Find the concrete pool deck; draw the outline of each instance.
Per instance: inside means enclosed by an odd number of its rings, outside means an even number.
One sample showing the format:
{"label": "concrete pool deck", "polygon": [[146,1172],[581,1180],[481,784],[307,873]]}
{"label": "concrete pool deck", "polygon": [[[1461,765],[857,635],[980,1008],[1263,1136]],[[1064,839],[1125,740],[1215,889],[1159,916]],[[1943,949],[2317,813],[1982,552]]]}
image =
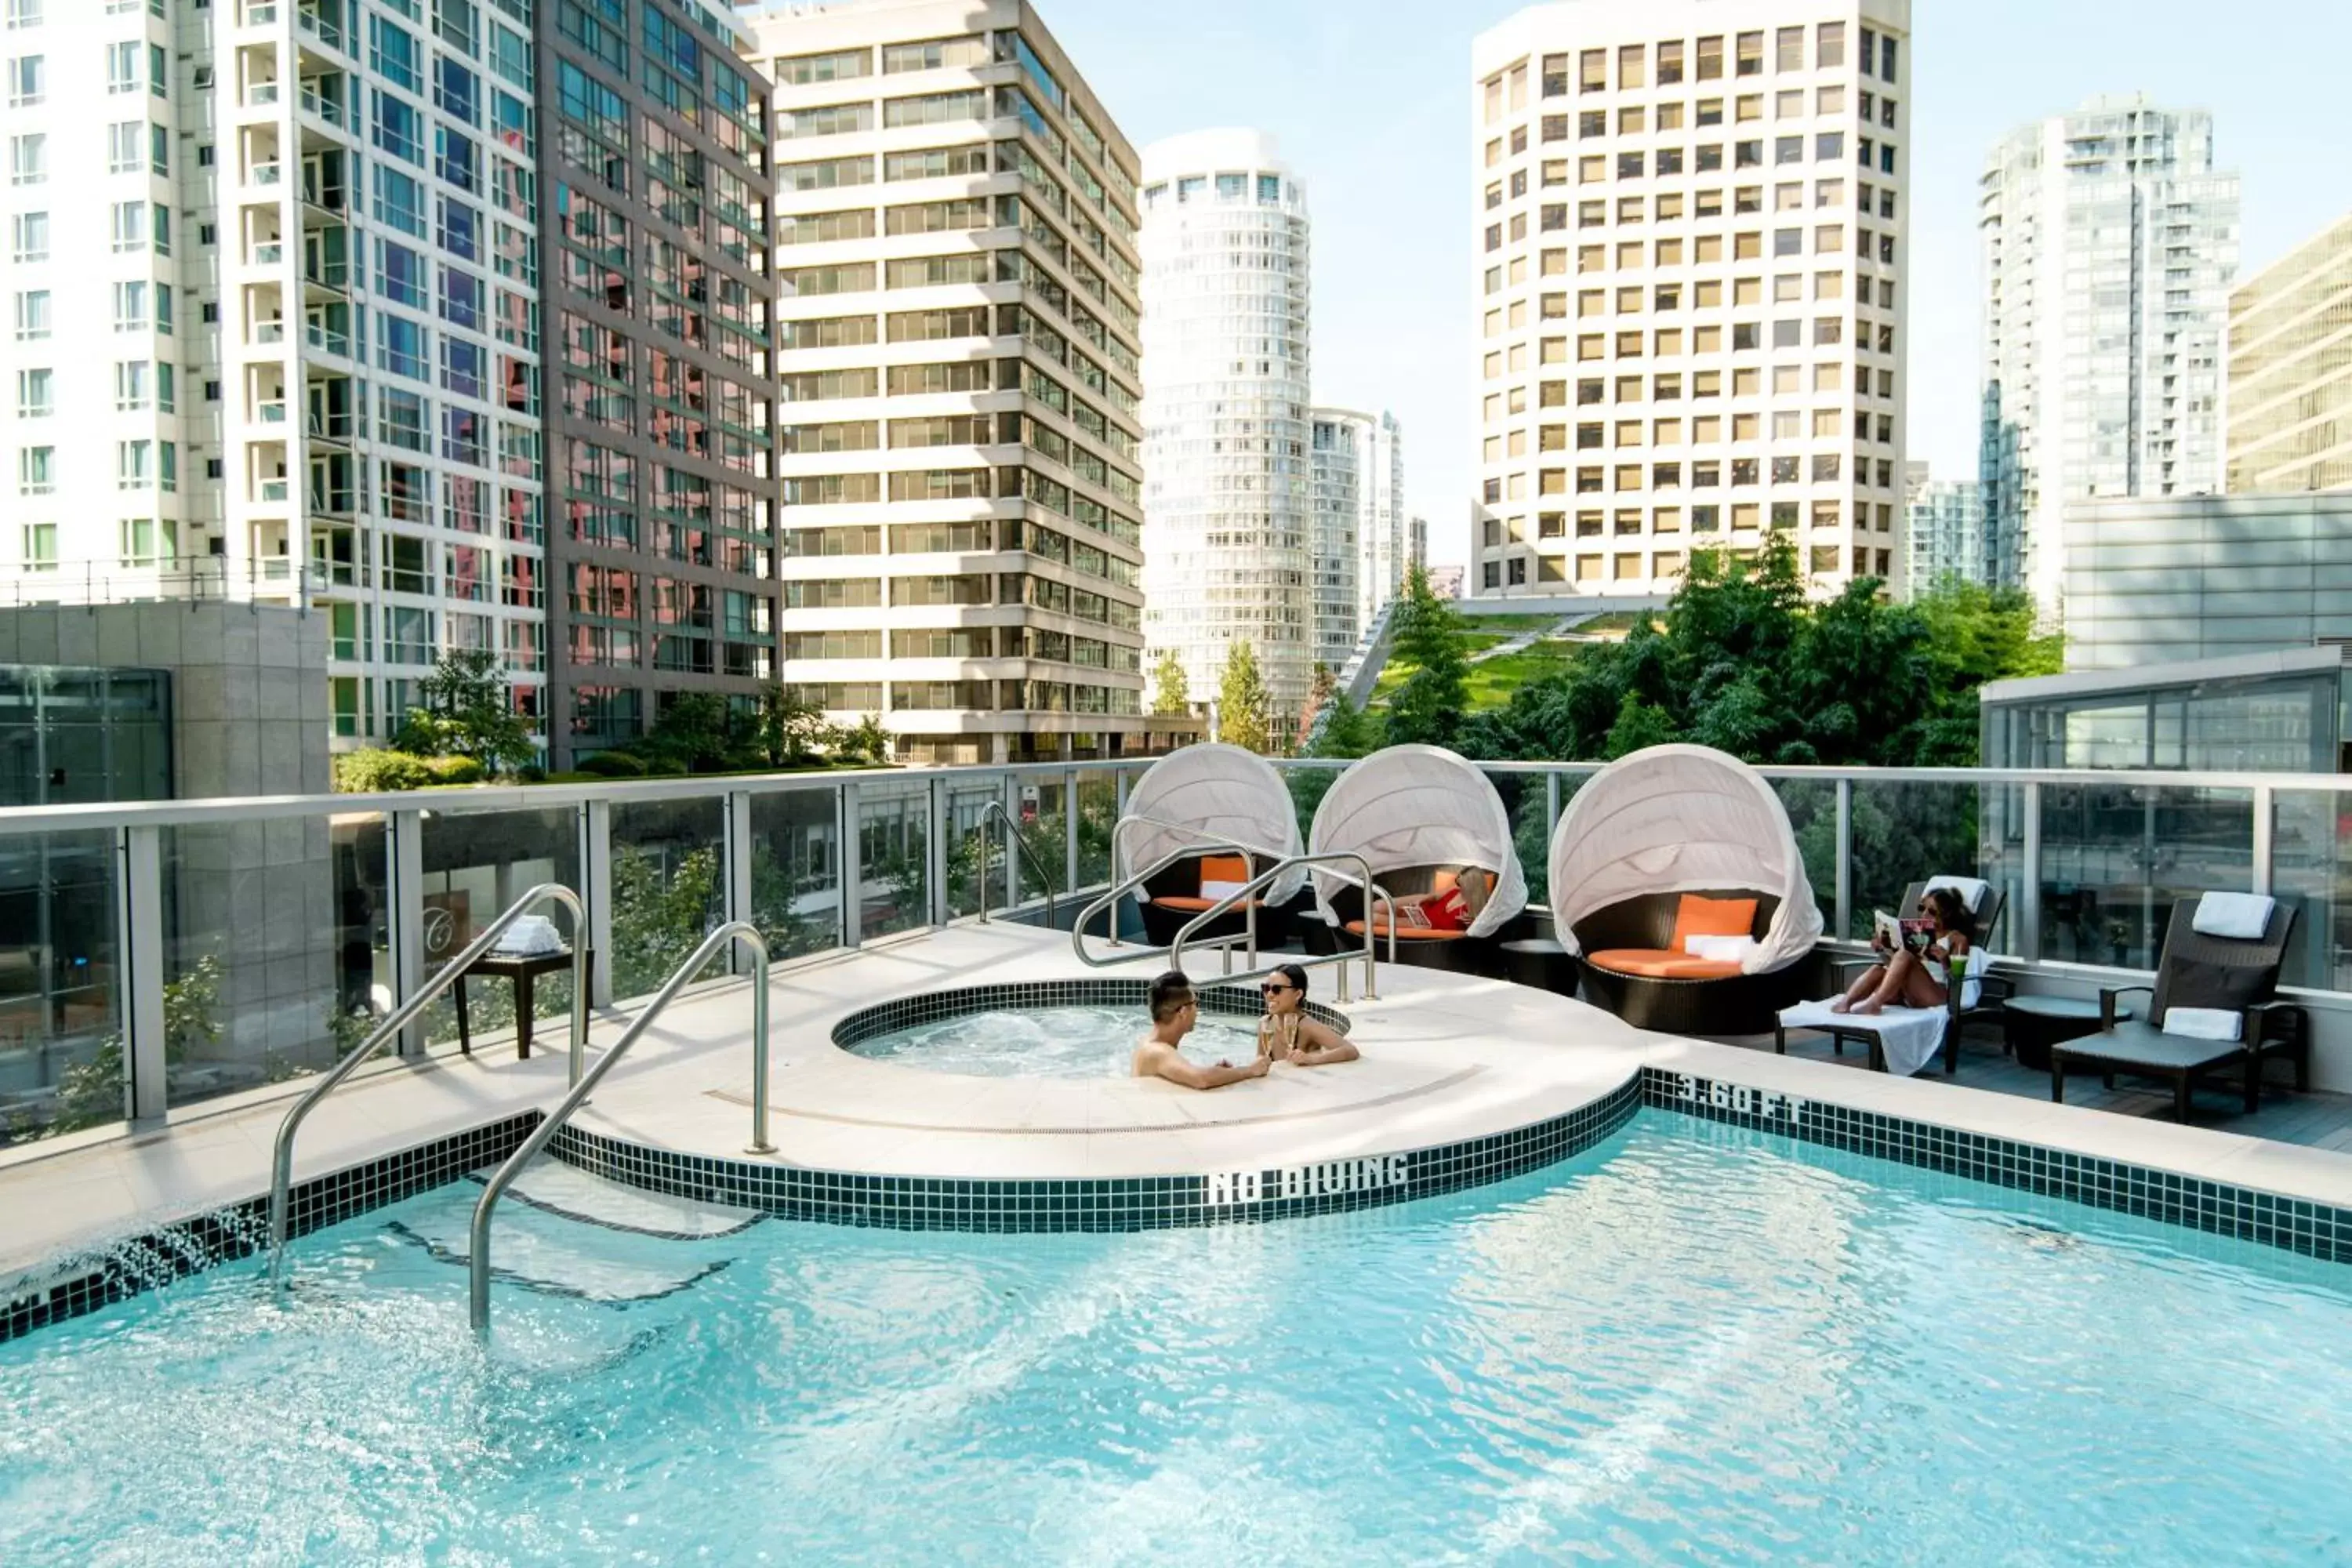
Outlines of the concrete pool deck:
{"label": "concrete pool deck", "polygon": [[[616,1068],[575,1123],[582,1131],[645,1148],[814,1171],[1002,1179],[1184,1175],[1369,1158],[1520,1129],[1600,1101],[1648,1067],[1704,1080],[2352,1208],[2352,1155],[1995,1093],[1935,1077],[1907,1079],[1632,1029],[1599,1008],[1501,982],[1382,963],[1377,1001],[1339,1002],[1332,965],[1312,970],[1314,997],[1348,1014],[1366,1059],[1329,1068],[1277,1068],[1265,1079],[1202,1093],[1155,1081],[974,1079],[853,1057],[832,1045],[832,1026],[847,1013],[898,997],[982,984],[1109,977],[1148,980],[1160,965],[1149,959],[1093,970],[1075,960],[1066,933],[1000,923],[958,926],[808,962],[772,980],[772,1156],[750,1156],[751,1012],[743,982],[719,982],[681,997]],[[268,1189],[272,1140],[300,1081],[237,1101],[194,1109],[171,1125],[72,1146],[35,1144],[0,1152],[0,1300],[56,1273],[61,1260],[106,1241],[249,1199]],[[540,1055],[520,1063],[503,1042],[383,1065],[342,1087],[308,1121],[297,1152],[298,1182],[555,1102],[565,1089],[561,1026],[541,1025]],[[614,1011],[595,1020],[592,1052],[616,1038],[630,1014]],[[1214,984],[1214,955],[1200,955],[1196,983]]]}

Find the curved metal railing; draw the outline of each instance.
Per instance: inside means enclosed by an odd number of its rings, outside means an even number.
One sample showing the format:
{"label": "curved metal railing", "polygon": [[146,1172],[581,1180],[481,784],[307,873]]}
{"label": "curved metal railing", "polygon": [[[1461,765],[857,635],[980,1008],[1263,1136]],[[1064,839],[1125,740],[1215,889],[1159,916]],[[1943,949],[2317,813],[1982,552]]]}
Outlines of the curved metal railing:
{"label": "curved metal railing", "polygon": [[269,1275],[273,1284],[283,1284],[285,1250],[290,1222],[290,1192],[295,1136],[309,1113],[361,1064],[395,1037],[494,945],[498,938],[521,915],[547,900],[561,903],[570,913],[572,994],[569,1079],[575,1085],[583,1079],[588,1025],[587,940],[583,906],[576,892],[559,883],[537,884],[504,910],[466,948],[330,1069],[297,1101],[281,1121],[276,1137],[269,1209]]}
{"label": "curved metal railing", "polygon": [[[1373,880],[1367,858],[1359,851],[1328,851],[1291,857],[1255,877],[1201,912],[1179,931],[1168,952],[1171,969],[1181,970],[1184,946],[1197,930],[1239,905],[1244,910],[1249,968],[1240,974],[1222,973],[1218,983],[1226,984],[1258,978],[1274,969],[1256,969],[1255,892],[1292,868],[1353,860],[1363,873],[1360,880],[1338,872],[1328,873],[1366,890],[1363,960],[1365,1000],[1377,1000],[1376,977],[1377,921],[1371,918],[1375,900],[1386,907],[1391,964],[1396,963],[1396,917],[1393,898]],[[1350,952],[1284,960],[1305,966],[1334,963],[1341,964],[1339,999],[1347,1001],[1345,965],[1358,955]],[[1228,966],[1231,950],[1229,938],[1224,950]]]}
{"label": "curved metal railing", "polygon": [[[986,803],[981,816],[983,823],[992,816],[1005,822],[1010,840],[1020,858],[1027,862],[1045,893],[1049,927],[1055,924],[1056,900],[1050,878],[1022,836],[1018,824],[1001,801],[992,799]],[[978,877],[979,923],[989,923],[986,842],[983,837]],[[1017,866],[1009,865],[1008,874],[1011,880],[1009,907],[1017,908],[1020,902]]]}
{"label": "curved metal railing", "polygon": [[770,953],[764,938],[751,922],[739,920],[715,929],[674,973],[617,1040],[489,1179],[471,1217],[469,1260],[469,1316],[476,1333],[486,1336],[488,1331],[490,1227],[495,1206],[530,1160],[539,1154],[683,987],[725,947],[739,941],[752,948],[753,1050],[752,1139],[746,1152],[766,1155],[776,1151],[768,1137],[769,1022]]}
{"label": "curved metal railing", "polygon": [[1118,948],[1117,902],[1121,897],[1178,862],[1188,858],[1220,853],[1250,854],[1250,847],[1234,842],[1217,842],[1182,847],[1171,852],[1139,872],[1116,883],[1080,911],[1071,931],[1074,952],[1083,963],[1098,968],[1150,957],[1166,949],[1140,947],[1114,958],[1096,957],[1085,947],[1085,931],[1091,919],[1107,909],[1113,910],[1108,924],[1108,946]]}

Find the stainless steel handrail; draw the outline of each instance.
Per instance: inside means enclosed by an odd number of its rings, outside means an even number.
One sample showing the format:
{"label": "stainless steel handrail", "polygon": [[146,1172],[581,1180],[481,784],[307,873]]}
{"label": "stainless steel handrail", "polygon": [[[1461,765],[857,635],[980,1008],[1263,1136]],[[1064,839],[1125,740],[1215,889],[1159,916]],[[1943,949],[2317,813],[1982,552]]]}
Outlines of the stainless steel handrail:
{"label": "stainless steel handrail", "polygon": [[[1082,912],[1073,930],[1084,925],[1103,901],[1113,900],[1186,856],[1234,851],[1253,858],[1281,858],[1284,850],[1241,841],[1236,837],[1218,838],[1202,827],[1131,811],[1116,823],[1112,831],[1112,868],[1114,878],[1123,860],[1121,837],[1130,826],[1149,826],[1190,836],[1202,842],[1160,858],[1141,873],[1114,886],[1104,899]],[[1120,946],[1116,917],[1107,926],[1108,946]],[[1097,966],[1108,962],[1126,962],[1129,960],[1104,961],[1088,960],[1081,948],[1079,957]],[[1150,956],[1149,951],[1131,957]]]}
{"label": "stainless steel handrail", "polygon": [[469,1314],[476,1333],[488,1336],[490,1277],[488,1258],[491,1219],[497,1203],[531,1159],[541,1152],[680,990],[726,946],[740,940],[753,951],[753,1132],[746,1152],[763,1155],[776,1152],[768,1138],[769,1014],[770,953],[764,938],[751,922],[739,920],[715,929],[674,973],[617,1040],[489,1179],[471,1217],[469,1261]]}
{"label": "stainless steel handrail", "polygon": [[[1198,929],[1240,904],[1244,910],[1248,957],[1253,967],[1256,959],[1255,920],[1256,900],[1251,895],[1292,868],[1352,860],[1362,870],[1361,879],[1354,884],[1366,890],[1365,942],[1361,952],[1365,965],[1365,1000],[1377,1000],[1376,977],[1377,921],[1370,918],[1375,900],[1387,906],[1390,963],[1396,963],[1396,917],[1393,898],[1373,880],[1367,858],[1358,851],[1328,851],[1291,857],[1255,876],[1199,914],[1180,930],[1169,949],[1170,968],[1181,970],[1183,947]],[[1320,963],[1349,963],[1355,954],[1339,953],[1285,960],[1306,966]],[[1252,967],[1240,974],[1221,974],[1220,983],[1244,982],[1274,971]],[[1346,1000],[1346,969],[1340,971],[1341,1000]],[[1339,879],[1354,881],[1343,873],[1333,872]]]}
{"label": "stainless steel handrail", "polygon": [[283,1284],[285,1248],[288,1241],[294,1143],[299,1128],[315,1106],[457,981],[488,951],[512,922],[539,904],[551,900],[562,904],[570,913],[572,994],[569,1079],[575,1085],[583,1079],[588,1026],[587,939],[583,905],[576,893],[559,883],[535,885],[495,919],[475,941],[450,961],[424,986],[319,1079],[286,1114],[276,1135],[269,1210],[269,1276],[274,1284]]}
{"label": "stainless steel handrail", "polygon": [[[1181,847],[1170,853],[1144,869],[1118,883],[1082,910],[1074,923],[1072,933],[1074,952],[1081,962],[1097,968],[1148,957],[1165,949],[1142,948],[1116,959],[1097,958],[1087,952],[1083,942],[1086,925],[1095,915],[1114,905],[1120,897],[1185,858],[1224,852],[1248,854],[1248,847],[1236,843],[1222,842]],[[1109,923],[1109,946],[1118,947],[1118,917],[1115,910]]]}
{"label": "stainless steel handrail", "polygon": [[[1049,927],[1055,924],[1056,902],[1050,878],[1046,876],[1042,864],[1022,837],[1019,825],[1000,801],[992,799],[985,803],[982,814],[983,824],[992,815],[1006,824],[1012,844],[1020,856],[1029,863],[1045,894]],[[979,923],[988,923],[987,850],[984,838],[979,864]],[[1019,902],[1018,869],[1008,863],[1012,896],[1007,908],[1018,907]]]}
{"label": "stainless steel handrail", "polygon": [[[1118,819],[1112,832],[1113,873],[1120,863],[1121,836],[1131,826],[1150,826],[1171,832],[1185,834],[1198,839],[1207,840],[1213,837],[1210,831],[1192,824],[1177,822],[1141,813],[1130,812]],[[1237,847],[1254,855],[1277,860],[1289,851],[1272,847],[1241,843],[1236,837],[1227,847]]]}

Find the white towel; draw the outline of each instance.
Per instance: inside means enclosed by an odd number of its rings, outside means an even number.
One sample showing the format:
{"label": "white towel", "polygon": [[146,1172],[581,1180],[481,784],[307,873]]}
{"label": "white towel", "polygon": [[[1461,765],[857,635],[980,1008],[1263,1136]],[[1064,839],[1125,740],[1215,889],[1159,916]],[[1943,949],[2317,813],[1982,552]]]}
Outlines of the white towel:
{"label": "white towel", "polygon": [[1981,911],[1990,889],[1989,883],[1983,879],[1956,876],[1938,876],[1929,879],[1923,887],[1923,892],[1939,888],[1950,888],[1958,893],[1967,908],[1973,913]]}
{"label": "white towel", "polygon": [[2262,937],[2274,908],[2274,899],[2262,895],[2210,891],[2203,893],[2192,919],[2192,929],[2199,933],[2229,939],[2253,940]]}
{"label": "white towel", "polygon": [[494,950],[498,954],[512,956],[537,956],[563,951],[563,942],[556,927],[547,917],[527,914],[519,917],[502,931]]}
{"label": "white towel", "polygon": [[1909,1077],[1934,1059],[1940,1050],[1948,1014],[1943,1009],[1889,1007],[1875,1015],[1832,1014],[1830,1009],[1832,998],[1797,1004],[1781,1011],[1779,1018],[1785,1027],[1825,1028],[1833,1026],[1864,1030],[1877,1035],[1889,1073]]}
{"label": "white towel", "polygon": [[2243,1017],[2242,1014],[2225,1009],[2174,1006],[2167,1009],[2161,1032],[2172,1036],[2220,1041],[2236,1041],[2242,1038]]}
{"label": "white towel", "polygon": [[1706,960],[1741,963],[1760,945],[1751,935],[1715,935],[1695,934],[1685,938],[1685,951],[1688,955]]}

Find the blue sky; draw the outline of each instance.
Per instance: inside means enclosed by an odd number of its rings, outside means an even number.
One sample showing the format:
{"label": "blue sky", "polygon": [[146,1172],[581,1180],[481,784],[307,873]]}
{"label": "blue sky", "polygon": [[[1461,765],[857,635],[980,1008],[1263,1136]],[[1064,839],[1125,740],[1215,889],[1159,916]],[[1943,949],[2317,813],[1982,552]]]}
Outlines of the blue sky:
{"label": "blue sky", "polygon": [[[1314,224],[1314,377],[1318,402],[1395,411],[1405,426],[1408,504],[1430,520],[1433,560],[1464,561],[1473,436],[1466,385],[1474,195],[1470,175],[1469,40],[1520,6],[1500,0],[1307,2],[1303,0],[1037,0],[1045,20],[1136,143],[1212,125],[1252,125],[1274,133],[1308,188]],[[1977,364],[1975,187],[1985,149],[2009,128],[2105,92],[2140,91],[2215,114],[2217,160],[2243,175],[2242,278],[2352,207],[2352,131],[2347,131],[2345,62],[2352,58],[2352,3],[2320,0],[1914,0],[1909,455],[1950,478],[1974,474]]]}

